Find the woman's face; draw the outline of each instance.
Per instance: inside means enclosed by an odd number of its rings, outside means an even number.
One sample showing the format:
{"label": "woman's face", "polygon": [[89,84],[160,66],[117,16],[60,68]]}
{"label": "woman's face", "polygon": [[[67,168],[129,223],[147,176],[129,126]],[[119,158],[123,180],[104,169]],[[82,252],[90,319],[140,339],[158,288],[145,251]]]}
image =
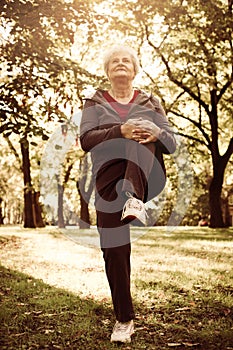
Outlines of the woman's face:
{"label": "woman's face", "polygon": [[135,71],[133,62],[131,57],[129,53],[125,52],[117,52],[112,55],[109,62],[108,69],[108,77],[110,81],[115,81],[120,78],[122,79],[123,78],[129,81],[133,80],[135,76]]}

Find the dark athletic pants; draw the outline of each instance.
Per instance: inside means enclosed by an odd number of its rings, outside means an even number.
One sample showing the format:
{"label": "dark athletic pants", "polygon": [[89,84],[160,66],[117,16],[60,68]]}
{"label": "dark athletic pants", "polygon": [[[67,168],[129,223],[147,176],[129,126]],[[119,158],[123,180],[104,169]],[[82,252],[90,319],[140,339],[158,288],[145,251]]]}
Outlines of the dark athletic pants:
{"label": "dark athletic pants", "polygon": [[101,169],[96,179],[96,186],[98,191],[96,199],[97,225],[100,236],[101,247],[105,264],[105,269],[111,292],[114,310],[117,320],[121,322],[127,322],[135,317],[130,289],[130,274],[131,270],[130,263],[131,246],[130,241],[130,233],[129,224],[125,224],[121,221],[122,209],[126,200],[122,193],[125,191],[130,191],[134,193],[136,197],[142,200],[144,199],[147,184],[147,180],[153,164],[154,158],[154,144],[149,144],[146,146],[142,146],[135,142],[130,142],[126,147],[126,157],[123,159],[118,159],[107,162]]}

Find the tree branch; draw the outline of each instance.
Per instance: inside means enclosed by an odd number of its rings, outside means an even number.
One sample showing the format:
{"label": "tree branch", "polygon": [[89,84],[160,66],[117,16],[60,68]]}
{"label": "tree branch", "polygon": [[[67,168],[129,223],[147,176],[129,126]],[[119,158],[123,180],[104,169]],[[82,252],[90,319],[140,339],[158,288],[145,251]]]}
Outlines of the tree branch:
{"label": "tree branch", "polygon": [[[187,120],[198,128],[207,142],[206,144],[205,142],[195,138],[199,143],[203,144],[209,149],[211,149],[211,141],[208,134],[205,131],[199,122],[196,121],[177,112],[172,110],[170,110],[170,112],[177,116],[178,116],[186,120]],[[186,136],[189,138],[187,134]]]}
{"label": "tree branch", "polygon": [[225,153],[221,158],[222,158],[223,162],[225,165],[226,166],[229,160],[233,153],[233,138],[231,138],[227,149]]}
{"label": "tree branch", "polygon": [[191,135],[188,135],[179,131],[177,134],[186,138],[190,140],[192,140],[198,142],[200,144],[206,146],[209,150],[209,146],[203,141],[198,138],[195,137]]}
{"label": "tree branch", "polygon": [[18,155],[17,151],[10,140],[9,137],[8,137],[3,134],[3,135],[7,142],[10,149],[14,155],[18,164],[19,164],[20,170],[23,171],[22,164],[19,154]]}
{"label": "tree branch", "polygon": [[183,91],[178,94],[170,105],[168,110],[170,111],[171,109],[179,99],[181,96],[185,94],[185,92]]}
{"label": "tree branch", "polygon": [[199,98],[199,96],[195,94],[192,90],[181,81],[176,78],[173,74],[168,61],[165,57],[161,52],[160,50],[160,46],[158,47],[155,46],[151,41],[149,37],[149,33],[147,25],[145,26],[146,38],[148,43],[159,55],[166,68],[168,78],[179,87],[185,91],[187,93],[196,101],[203,107],[207,114],[208,116],[210,113],[210,111],[208,106],[203,100]]}
{"label": "tree branch", "polygon": [[222,88],[217,96],[217,103],[218,103],[226,91],[231,85],[233,81],[233,65],[232,67],[232,71],[231,75],[229,79],[226,83]]}
{"label": "tree branch", "polygon": [[67,184],[68,181],[70,176],[71,171],[73,167],[74,163],[73,163],[69,164],[69,165],[65,173],[63,184],[63,185]]}

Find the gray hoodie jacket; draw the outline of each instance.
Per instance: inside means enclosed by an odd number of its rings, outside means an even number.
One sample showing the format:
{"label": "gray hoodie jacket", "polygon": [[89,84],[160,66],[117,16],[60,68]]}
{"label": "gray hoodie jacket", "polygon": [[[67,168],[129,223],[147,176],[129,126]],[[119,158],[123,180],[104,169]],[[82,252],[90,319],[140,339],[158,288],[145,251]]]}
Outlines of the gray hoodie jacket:
{"label": "gray hoodie jacket", "polygon": [[[102,165],[108,161],[114,161],[114,159],[124,158],[124,142],[126,141],[121,134],[121,128],[122,120],[114,108],[106,100],[103,96],[103,90],[98,89],[92,97],[86,99],[82,115],[80,130],[80,140],[82,149],[87,152],[91,152],[93,167],[93,175],[95,176]],[[140,90],[128,113],[126,120],[136,118],[140,118],[149,120],[156,124],[161,130],[159,138],[156,142],[155,161],[149,180],[152,184],[154,191],[150,192],[150,199],[157,195],[164,187],[166,180],[166,173],[163,158],[163,153],[170,154],[174,152],[176,148],[176,141],[164,111],[159,102],[153,95],[148,95],[144,92]]]}

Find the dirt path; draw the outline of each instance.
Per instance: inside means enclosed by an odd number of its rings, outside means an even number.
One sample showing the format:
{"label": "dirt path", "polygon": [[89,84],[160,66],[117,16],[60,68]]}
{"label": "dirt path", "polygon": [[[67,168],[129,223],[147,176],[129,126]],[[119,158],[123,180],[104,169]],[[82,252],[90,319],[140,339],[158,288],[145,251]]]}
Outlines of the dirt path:
{"label": "dirt path", "polygon": [[28,274],[36,278],[41,279],[46,283],[76,293],[82,297],[86,296],[101,300],[101,299],[110,298],[109,288],[106,279],[101,251],[97,248],[86,247],[78,244],[63,235],[59,234],[52,235],[48,233],[49,229],[33,230],[24,230],[19,227],[9,228],[0,227],[0,261],[3,266]]}

